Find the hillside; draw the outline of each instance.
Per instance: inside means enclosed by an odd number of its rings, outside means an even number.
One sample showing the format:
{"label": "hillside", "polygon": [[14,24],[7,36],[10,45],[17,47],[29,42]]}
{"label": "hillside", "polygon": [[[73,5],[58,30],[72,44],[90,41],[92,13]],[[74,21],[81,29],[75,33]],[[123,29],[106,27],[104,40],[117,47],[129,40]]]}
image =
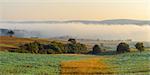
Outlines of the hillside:
{"label": "hillside", "polygon": [[61,24],[59,23],[63,24],[62,23],[68,24],[66,23],[75,23],[90,24],[103,24],[110,25],[114,24],[115,26],[115,24],[119,25],[117,24],[122,25],[128,24],[141,25],[150,25],[150,21],[148,20],[141,20],[127,19],[110,19],[106,20],[66,20],[62,21],[56,20],[55,21],[53,20],[39,21],[40,20],[34,21],[36,20],[32,21],[34,20],[29,20],[15,21],[0,21],[0,23],[14,23],[29,24],[33,24],[40,23],[45,24],[43,23],[48,24]]}
{"label": "hillside", "polygon": [[4,36],[0,36],[0,50],[4,50],[12,48],[17,48],[17,45],[20,44],[27,43],[35,41],[38,41],[43,43],[47,43],[50,41],[48,39],[44,39],[40,38],[41,39],[37,38],[22,38],[14,37]]}

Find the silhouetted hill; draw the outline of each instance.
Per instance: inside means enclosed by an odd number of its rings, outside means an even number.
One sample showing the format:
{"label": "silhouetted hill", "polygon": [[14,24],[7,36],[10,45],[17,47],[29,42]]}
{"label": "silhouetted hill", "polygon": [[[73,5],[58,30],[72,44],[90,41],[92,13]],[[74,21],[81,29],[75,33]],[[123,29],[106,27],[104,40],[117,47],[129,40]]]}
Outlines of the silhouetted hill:
{"label": "silhouetted hill", "polygon": [[112,19],[110,20],[69,20],[57,21],[59,20],[54,21],[50,20],[52,21],[49,20],[45,21],[40,20],[42,21],[37,21],[39,20],[35,21],[0,21],[0,23],[46,23],[50,24],[63,23],[75,23],[90,24],[99,24],[114,25],[128,25],[126,24],[130,25],[128,24],[141,25],[150,25],[150,21],[148,20],[140,20],[126,19]]}
{"label": "silhouetted hill", "polygon": [[108,20],[96,21],[88,20],[90,21],[84,20],[79,20],[65,21],[68,23],[72,23],[76,22],[77,23],[90,24],[100,24],[113,25],[117,25],[115,24],[119,25],[117,24],[122,25],[132,24],[137,25],[150,25],[150,21],[142,20],[138,20],[124,19],[111,19],[113,20]]}

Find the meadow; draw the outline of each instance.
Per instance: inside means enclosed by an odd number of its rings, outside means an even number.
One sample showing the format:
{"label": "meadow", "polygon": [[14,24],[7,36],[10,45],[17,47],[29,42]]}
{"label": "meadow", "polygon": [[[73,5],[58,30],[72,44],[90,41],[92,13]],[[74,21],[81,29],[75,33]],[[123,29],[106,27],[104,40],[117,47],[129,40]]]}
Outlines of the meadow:
{"label": "meadow", "polygon": [[78,60],[82,58],[89,58],[86,56],[79,55],[81,56],[72,55],[66,56],[68,55],[48,55],[42,54],[44,55],[40,54],[30,54],[16,53],[4,52],[0,52],[0,75],[46,75],[44,74],[49,75],[58,75],[60,70],[59,65],[59,64],[61,61],[74,60]]}
{"label": "meadow", "polygon": [[120,54],[115,54],[114,51],[110,51],[97,54],[98,55],[86,54],[41,54],[23,53],[19,53],[11,52],[7,51],[7,49],[16,48],[18,47],[18,44],[23,43],[34,42],[32,41],[38,40],[39,42],[46,43],[51,41],[44,39],[26,38],[6,37],[0,37],[1,41],[0,42],[0,75],[149,75],[150,73],[150,67],[149,63],[150,61],[149,55],[150,57],[150,48],[145,48],[145,51],[141,52],[141,53],[137,51],[138,50],[132,48],[132,52]]}
{"label": "meadow", "polygon": [[5,52],[1,51],[0,54],[0,75],[77,75],[75,74],[82,75],[99,75],[104,74],[109,75],[107,74],[118,75],[126,74],[139,75],[137,74],[141,75],[141,74],[145,75],[149,75],[150,73],[150,66],[149,64],[150,60],[149,55],[150,57],[150,53],[149,51],[145,51],[141,53],[137,52],[133,52],[129,53],[114,55],[90,55],[72,54],[50,54],[52,55],[44,54],[39,54],[21,53],[17,53]]}

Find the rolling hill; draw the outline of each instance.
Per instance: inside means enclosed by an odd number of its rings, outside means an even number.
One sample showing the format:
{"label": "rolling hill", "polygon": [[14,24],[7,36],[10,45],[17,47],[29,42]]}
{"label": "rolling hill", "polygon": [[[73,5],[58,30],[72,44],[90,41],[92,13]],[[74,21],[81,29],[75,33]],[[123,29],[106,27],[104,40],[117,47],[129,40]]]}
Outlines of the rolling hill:
{"label": "rolling hill", "polygon": [[51,24],[64,23],[75,23],[90,24],[98,24],[113,25],[123,25],[127,24],[140,25],[150,25],[150,21],[148,20],[141,20],[127,19],[111,19],[109,20],[65,20],[61,21],[57,20],[53,21],[55,20],[48,20],[44,21],[40,20],[31,21],[33,20],[27,21],[29,20],[17,21],[0,21],[0,23],[14,23],[12,24],[21,23],[30,23],[28,24],[35,23],[40,23],[38,24],[43,23]]}
{"label": "rolling hill", "polygon": [[22,38],[14,37],[4,36],[0,36],[0,50],[5,50],[13,48],[17,48],[18,44],[29,43],[29,42],[38,41],[43,43],[47,43],[50,41],[47,39],[43,39],[39,38],[41,39],[37,38]]}

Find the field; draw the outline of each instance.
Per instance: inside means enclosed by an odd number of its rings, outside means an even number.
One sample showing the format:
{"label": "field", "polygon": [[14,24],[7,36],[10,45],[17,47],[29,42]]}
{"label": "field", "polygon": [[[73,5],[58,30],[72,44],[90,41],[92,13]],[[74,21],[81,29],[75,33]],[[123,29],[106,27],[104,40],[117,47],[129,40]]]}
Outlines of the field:
{"label": "field", "polygon": [[0,55],[0,75],[60,75],[58,74],[65,75],[77,75],[75,74],[82,75],[86,75],[90,74],[95,75],[106,74],[119,74],[117,75],[126,74],[135,74],[133,75],[142,74],[146,75],[150,74],[150,66],[149,64],[150,60],[149,55],[150,57],[150,53],[149,51],[145,51],[141,53],[137,52],[128,53],[116,55],[84,55],[70,54],[72,55],[62,54],[49,55],[41,54],[28,54],[18,53],[2,52],[1,50]]}
{"label": "field", "polygon": [[0,52],[0,62],[1,60],[0,65],[0,74],[3,75],[7,75],[12,74],[16,75],[16,74],[20,75],[21,73],[21,75],[28,74],[32,74],[30,75],[37,74],[41,75],[46,74],[55,75],[55,74],[57,75],[59,72],[59,63],[60,61],[73,60],[73,59],[76,60],[81,58],[82,57],[84,58],[84,56],[72,56],[70,57],[71,56],[61,55],[48,55],[32,54],[26,54],[14,53],[4,52]]}
{"label": "field", "polygon": [[18,47],[18,44],[26,43],[35,41],[35,40],[43,43],[47,43],[50,42],[50,41],[46,39],[28,38],[5,37],[4,37],[0,37],[0,75],[149,75],[150,73],[150,66],[149,64],[150,60],[149,55],[150,57],[150,48],[146,48],[146,51],[142,52],[141,53],[132,48],[132,52],[128,53],[121,54],[117,54],[117,55],[110,51],[111,52],[102,53],[97,55],[83,54],[38,54],[22,53],[18,53],[8,52],[7,49],[16,48]]}

